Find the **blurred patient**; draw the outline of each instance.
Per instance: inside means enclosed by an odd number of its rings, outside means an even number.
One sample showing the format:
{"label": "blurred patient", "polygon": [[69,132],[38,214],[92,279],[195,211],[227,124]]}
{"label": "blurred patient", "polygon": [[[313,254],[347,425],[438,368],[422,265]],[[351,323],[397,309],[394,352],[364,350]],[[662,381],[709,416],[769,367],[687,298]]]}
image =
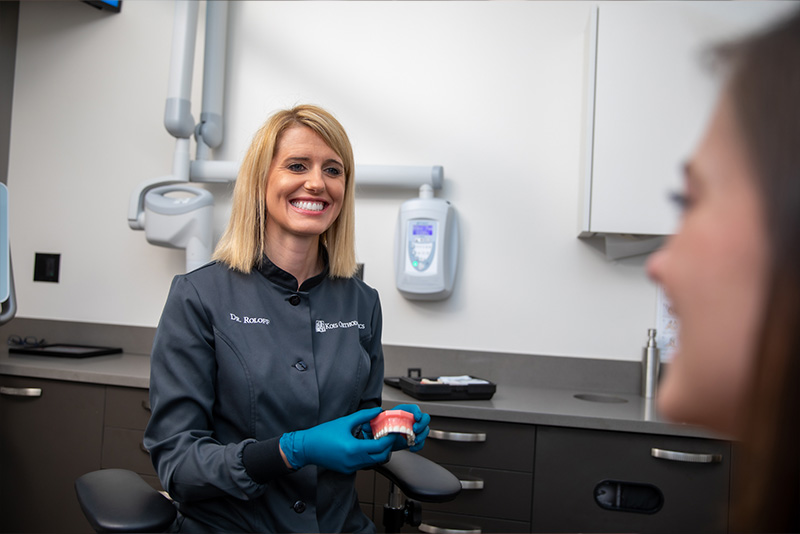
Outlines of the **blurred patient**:
{"label": "blurred patient", "polygon": [[681,322],[679,349],[664,378],[658,399],[659,412],[671,420],[702,425],[738,440],[733,477],[732,527],[742,531],[798,531],[800,527],[800,480],[798,443],[800,370],[800,13],[767,32],[718,49],[716,54],[726,68],[726,83],[704,136],[685,169],[685,193],[677,198],[684,208],[681,229],[648,263],[648,274],[664,287]]}

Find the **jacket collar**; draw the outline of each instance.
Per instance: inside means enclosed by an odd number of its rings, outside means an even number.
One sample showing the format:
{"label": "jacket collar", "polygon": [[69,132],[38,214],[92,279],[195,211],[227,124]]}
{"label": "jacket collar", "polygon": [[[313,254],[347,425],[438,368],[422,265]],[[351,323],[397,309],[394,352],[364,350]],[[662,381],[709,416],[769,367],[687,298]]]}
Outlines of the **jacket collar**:
{"label": "jacket collar", "polygon": [[258,271],[270,281],[280,286],[293,291],[307,291],[320,284],[329,275],[329,257],[325,246],[320,245],[319,250],[319,254],[323,261],[323,269],[321,273],[312,277],[307,280],[298,288],[298,281],[293,275],[285,271],[276,265],[264,254],[260,263],[257,267]]}

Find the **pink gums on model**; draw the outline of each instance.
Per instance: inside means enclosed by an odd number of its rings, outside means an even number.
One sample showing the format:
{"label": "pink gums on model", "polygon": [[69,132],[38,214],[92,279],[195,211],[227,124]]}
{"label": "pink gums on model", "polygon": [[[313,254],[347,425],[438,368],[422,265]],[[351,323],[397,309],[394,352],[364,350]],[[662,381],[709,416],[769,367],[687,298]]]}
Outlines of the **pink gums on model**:
{"label": "pink gums on model", "polygon": [[381,413],[369,422],[375,439],[382,437],[390,433],[400,433],[405,435],[409,446],[413,445],[415,440],[415,434],[413,430],[413,425],[415,421],[415,417],[412,413],[401,410],[389,410]]}

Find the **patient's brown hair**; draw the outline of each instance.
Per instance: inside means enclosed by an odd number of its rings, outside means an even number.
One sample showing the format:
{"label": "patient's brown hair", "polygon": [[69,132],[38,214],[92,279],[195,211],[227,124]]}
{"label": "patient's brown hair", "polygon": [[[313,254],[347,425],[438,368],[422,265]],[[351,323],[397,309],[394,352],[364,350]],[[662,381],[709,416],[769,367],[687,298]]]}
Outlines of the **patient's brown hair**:
{"label": "patient's brown hair", "polygon": [[771,265],[767,310],[764,316],[745,417],[745,431],[736,450],[733,478],[732,530],[747,532],[795,532],[800,530],[800,344],[800,12],[771,29],[740,42],[719,47],[719,56],[731,69],[727,89],[732,98],[736,118],[744,135],[750,158],[754,163],[767,219]]}

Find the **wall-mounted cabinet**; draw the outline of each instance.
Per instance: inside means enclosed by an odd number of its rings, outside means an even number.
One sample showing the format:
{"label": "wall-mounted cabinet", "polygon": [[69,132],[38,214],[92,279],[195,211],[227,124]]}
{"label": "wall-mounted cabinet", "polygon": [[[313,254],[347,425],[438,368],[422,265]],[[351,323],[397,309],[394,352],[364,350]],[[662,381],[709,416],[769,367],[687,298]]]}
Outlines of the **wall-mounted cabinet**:
{"label": "wall-mounted cabinet", "polygon": [[711,72],[706,51],[715,43],[737,38],[765,25],[798,6],[796,2],[739,1],[735,2],[698,1],[694,2],[611,2],[598,5],[587,30],[586,157],[581,210],[580,237],[611,234],[664,235],[675,233],[680,213],[668,200],[669,193],[682,189],[682,168],[702,135],[719,91],[720,77]]}

